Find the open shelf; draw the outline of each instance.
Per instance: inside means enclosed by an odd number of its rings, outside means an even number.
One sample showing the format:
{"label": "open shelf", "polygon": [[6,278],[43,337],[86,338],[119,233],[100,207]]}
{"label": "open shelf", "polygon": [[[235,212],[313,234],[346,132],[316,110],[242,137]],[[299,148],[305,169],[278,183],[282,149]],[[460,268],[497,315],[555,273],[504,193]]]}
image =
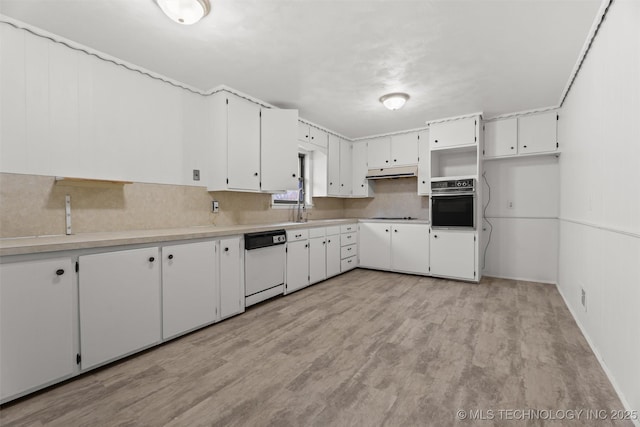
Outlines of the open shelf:
{"label": "open shelf", "polygon": [[64,186],[79,187],[104,188],[113,188],[122,187],[126,184],[131,184],[134,182],[128,181],[107,180],[95,179],[82,178],[68,177],[56,177],[55,180],[56,185]]}

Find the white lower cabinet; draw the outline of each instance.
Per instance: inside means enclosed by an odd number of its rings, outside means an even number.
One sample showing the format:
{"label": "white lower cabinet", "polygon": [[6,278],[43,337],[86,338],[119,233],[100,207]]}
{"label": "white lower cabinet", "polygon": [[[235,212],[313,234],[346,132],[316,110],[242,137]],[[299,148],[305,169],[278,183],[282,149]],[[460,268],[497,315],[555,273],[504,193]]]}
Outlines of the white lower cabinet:
{"label": "white lower cabinet", "polygon": [[287,243],[286,270],[286,274],[285,295],[303,288],[309,285],[309,241],[306,239]]}
{"label": "white lower cabinet", "polygon": [[431,274],[433,275],[470,280],[476,280],[476,272],[475,268],[476,262],[476,231],[470,231],[442,230],[433,229],[431,233],[430,244],[430,260]]}
{"label": "white lower cabinet", "polygon": [[69,376],[73,373],[76,362],[74,342],[74,332],[76,314],[74,299],[75,289],[73,277],[75,273],[69,258],[21,262],[0,265],[0,402],[35,388]]}
{"label": "white lower cabinet", "polygon": [[312,284],[319,282],[327,278],[326,267],[327,256],[326,255],[326,237],[316,237],[309,240],[309,283]]}
{"label": "white lower cabinet", "polygon": [[220,240],[220,261],[219,265],[220,271],[219,280],[220,296],[219,302],[220,306],[220,319],[227,318],[245,311],[245,297],[242,258],[241,237],[234,237]]}
{"label": "white lower cabinet", "polygon": [[216,284],[215,241],[201,242],[162,247],[162,310],[163,340],[215,321],[217,317],[218,295]]}
{"label": "white lower cabinet", "polygon": [[390,254],[391,242],[390,234],[391,228],[389,224],[381,223],[370,223],[364,222],[359,224],[359,243],[360,249],[359,260],[359,266],[364,267],[385,270],[391,270],[391,258]]}
{"label": "white lower cabinet", "polygon": [[360,266],[377,269],[427,275],[429,271],[429,224],[363,222],[359,224],[360,230],[360,241],[359,245],[360,257]]}
{"label": "white lower cabinet", "polygon": [[161,341],[160,264],[158,247],[79,256],[79,294],[81,361],[82,369],[86,369],[120,357]]}
{"label": "white lower cabinet", "polygon": [[391,227],[393,231],[391,235],[391,270],[398,271],[416,273],[425,275],[429,273],[429,226],[425,224],[392,224]]}
{"label": "white lower cabinet", "polygon": [[334,235],[327,235],[326,240],[326,276],[331,277],[337,275],[341,273],[341,257],[340,234]]}

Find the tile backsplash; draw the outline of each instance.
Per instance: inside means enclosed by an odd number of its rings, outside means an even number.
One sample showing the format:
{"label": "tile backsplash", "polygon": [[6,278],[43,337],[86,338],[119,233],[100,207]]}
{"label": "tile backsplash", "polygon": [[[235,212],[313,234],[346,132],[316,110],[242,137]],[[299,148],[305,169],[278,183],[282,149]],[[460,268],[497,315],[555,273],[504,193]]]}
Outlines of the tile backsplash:
{"label": "tile backsplash", "polygon": [[[46,235],[59,235],[65,233],[65,195],[71,195],[72,229],[74,234],[80,233],[172,228],[212,225],[254,224],[293,221],[296,214],[296,209],[271,209],[271,196],[267,194],[235,192],[208,192],[202,187],[137,183],[111,188],[74,187],[56,184],[55,177],[0,173],[0,238]],[[407,216],[428,219],[428,198],[417,196],[417,179],[401,179],[376,181],[376,198],[361,199],[314,198],[314,207],[307,211],[307,219],[362,218],[381,216]],[[220,203],[220,213],[211,213],[211,203],[214,199]]]}

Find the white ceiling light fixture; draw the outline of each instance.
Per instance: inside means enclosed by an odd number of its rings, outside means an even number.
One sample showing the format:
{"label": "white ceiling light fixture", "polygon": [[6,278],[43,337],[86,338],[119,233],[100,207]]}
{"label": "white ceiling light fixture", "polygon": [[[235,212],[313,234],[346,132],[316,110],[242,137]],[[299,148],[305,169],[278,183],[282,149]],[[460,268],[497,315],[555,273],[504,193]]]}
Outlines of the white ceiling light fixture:
{"label": "white ceiling light fixture", "polygon": [[379,99],[382,104],[389,110],[397,110],[403,107],[406,102],[409,98],[409,94],[397,92],[399,93],[393,93],[387,94],[383,96]]}
{"label": "white ceiling light fixture", "polygon": [[188,25],[192,25],[199,21],[209,13],[211,8],[210,5],[209,0],[156,0],[157,4],[168,17],[179,24]]}

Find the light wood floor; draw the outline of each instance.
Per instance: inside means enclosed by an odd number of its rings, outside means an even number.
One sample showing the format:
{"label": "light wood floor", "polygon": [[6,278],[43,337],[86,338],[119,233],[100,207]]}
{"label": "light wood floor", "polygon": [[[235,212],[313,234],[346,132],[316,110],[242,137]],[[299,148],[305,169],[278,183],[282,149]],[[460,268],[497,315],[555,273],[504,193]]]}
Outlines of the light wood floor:
{"label": "light wood floor", "polygon": [[[353,271],[296,293],[255,306],[241,315],[4,407],[0,413],[0,426],[109,426],[339,426],[558,425],[611,425],[611,421],[558,421],[554,422],[499,420],[499,409],[593,410],[624,409],[554,286],[487,278],[478,285],[407,275],[361,270]],[[459,421],[456,414],[458,409],[494,411],[494,421]]]}

